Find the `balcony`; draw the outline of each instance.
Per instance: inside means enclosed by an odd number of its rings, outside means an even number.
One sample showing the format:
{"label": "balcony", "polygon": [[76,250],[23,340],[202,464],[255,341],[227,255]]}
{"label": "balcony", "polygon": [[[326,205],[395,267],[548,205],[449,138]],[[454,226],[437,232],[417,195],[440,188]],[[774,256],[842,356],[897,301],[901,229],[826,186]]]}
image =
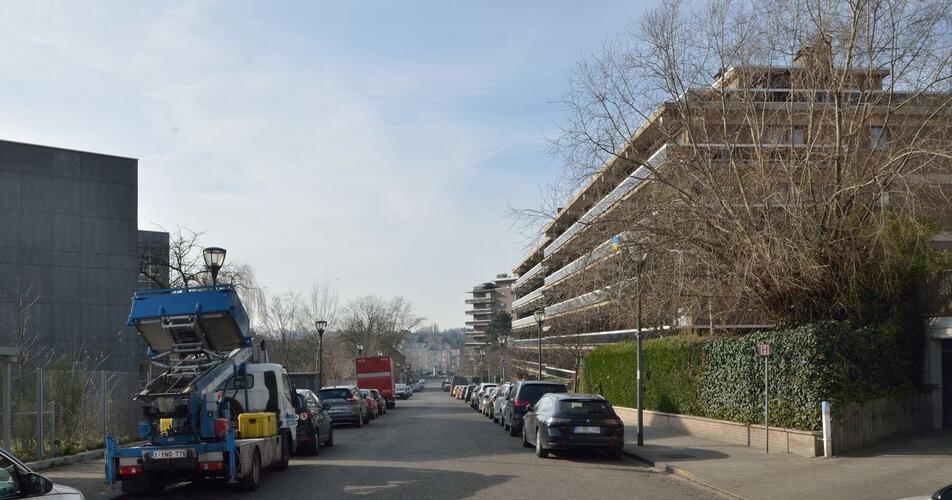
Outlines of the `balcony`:
{"label": "balcony", "polygon": [[587,293],[580,296],[557,303],[550,306],[546,307],[546,311],[547,317],[552,317],[586,307],[602,303],[608,300],[608,288]]}
{"label": "balcony", "polygon": [[612,244],[614,237],[607,240],[588,253],[580,257],[546,277],[544,281],[545,286],[548,287],[569,276],[597,262],[606,256],[612,254]]}
{"label": "balcony", "polygon": [[467,299],[465,301],[466,304],[484,304],[491,303],[494,301],[492,296],[488,296],[484,297]]}
{"label": "balcony", "polygon": [[513,320],[511,326],[512,330],[515,330],[525,328],[536,325],[536,322],[533,316],[527,316],[529,317]]}
{"label": "balcony", "polygon": [[481,308],[466,310],[464,314],[473,316],[478,315],[493,315],[493,309],[489,307],[485,308]]}
{"label": "balcony", "polygon": [[543,298],[542,289],[541,287],[518,299],[513,302],[512,307],[513,311],[526,309],[526,307],[534,304],[539,301]]}
{"label": "balcony", "polygon": [[544,250],[545,257],[551,256],[564,246],[571,239],[582,231],[584,227],[592,223],[620,200],[637,187],[650,175],[652,170],[658,168],[665,160],[667,156],[667,145],[660,148],[642,165],[637,168],[632,174],[628,176],[613,190],[589,209],[584,215],[557,238]]}
{"label": "balcony", "polygon": [[543,266],[541,262],[539,262],[528,271],[522,275],[514,282],[513,287],[514,290],[517,289],[526,284],[535,277],[539,275],[543,269]]}

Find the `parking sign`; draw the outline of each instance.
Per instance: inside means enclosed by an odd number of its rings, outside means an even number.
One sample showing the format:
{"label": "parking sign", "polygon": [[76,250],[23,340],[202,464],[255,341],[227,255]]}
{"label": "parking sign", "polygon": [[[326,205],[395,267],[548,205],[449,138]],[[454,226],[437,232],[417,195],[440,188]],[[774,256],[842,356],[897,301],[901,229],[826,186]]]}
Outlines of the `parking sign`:
{"label": "parking sign", "polygon": [[772,346],[768,343],[759,343],[758,346],[758,352],[759,356],[764,357],[770,357],[772,354]]}

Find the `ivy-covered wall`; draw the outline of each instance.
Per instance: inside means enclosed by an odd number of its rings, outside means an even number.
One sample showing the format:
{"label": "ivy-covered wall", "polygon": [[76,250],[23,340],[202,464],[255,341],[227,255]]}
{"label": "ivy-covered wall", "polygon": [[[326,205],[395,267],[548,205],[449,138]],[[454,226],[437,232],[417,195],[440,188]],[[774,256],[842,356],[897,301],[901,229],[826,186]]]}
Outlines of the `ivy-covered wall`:
{"label": "ivy-covered wall", "polygon": [[[904,327],[894,324],[854,329],[842,322],[822,322],[790,329],[736,336],[712,337],[674,336],[645,341],[643,349],[645,372],[644,403],[646,409],[672,413],[679,413],[746,423],[760,423],[763,417],[764,362],[756,353],[756,346],[763,341],[771,344],[774,355],[769,359],[771,424],[777,426],[807,430],[820,430],[819,403],[824,400],[832,401],[834,410],[849,402],[859,402],[886,396],[905,396],[916,389],[921,356],[920,334],[913,322]],[[634,342],[598,347],[587,357],[581,379],[582,390],[602,394],[616,405],[634,407],[636,402],[636,347]]]}

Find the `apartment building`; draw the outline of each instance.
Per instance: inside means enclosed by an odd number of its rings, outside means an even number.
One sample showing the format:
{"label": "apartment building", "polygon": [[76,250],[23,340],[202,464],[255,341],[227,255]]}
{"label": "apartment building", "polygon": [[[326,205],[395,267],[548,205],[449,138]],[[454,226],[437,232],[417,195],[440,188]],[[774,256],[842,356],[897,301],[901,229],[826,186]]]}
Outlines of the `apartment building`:
{"label": "apartment building", "polygon": [[481,343],[485,341],[486,329],[494,317],[500,313],[511,313],[513,301],[512,285],[515,279],[507,274],[498,274],[494,280],[477,285],[468,293],[473,296],[465,300],[467,307],[466,314],[473,318],[466,322],[466,326],[473,329],[470,333],[472,338],[472,343]]}
{"label": "apartment building", "polygon": [[[686,168],[681,160],[703,149],[716,161],[729,148],[731,155],[757,141],[759,148],[749,147],[751,151],[764,151],[763,141],[776,141],[778,154],[794,154],[810,140],[808,125],[795,116],[799,108],[839,99],[856,99],[856,107],[872,106],[861,100],[877,94],[889,72],[880,70],[849,73],[845,79],[854,82],[855,90],[841,91],[836,95],[816,89],[805,89],[801,77],[817,53],[803,49],[790,66],[743,66],[724,69],[710,88],[690,90],[680,97],[703,109],[696,114],[704,118],[706,105],[716,119],[732,96],[741,96],[748,101],[738,106],[737,119],[723,127],[719,120],[694,126],[690,135],[674,110],[682,102],[663,104],[643,122],[621,151],[603,165],[545,227],[539,242],[514,268],[512,316],[514,370],[532,375],[538,368],[536,352],[540,337],[547,350],[543,363],[546,376],[573,378],[574,369],[564,356],[553,356],[554,347],[585,350],[600,344],[617,342],[634,338],[634,323],[629,316],[608,313],[620,274],[599,272],[627,265],[618,247],[638,240],[634,233],[622,230],[625,207],[655,202],[663,189],[651,180],[665,168]],[[694,306],[674,309],[678,312],[656,327],[668,330],[689,329],[741,329],[767,326],[755,310],[721,314]],[[873,155],[886,141],[900,139],[901,131],[941,105],[948,125],[948,94],[901,96],[913,100],[891,127],[884,123],[869,126],[867,148]],[[744,134],[741,114],[752,99],[769,112],[763,132]],[[952,248],[952,209],[940,215],[943,225],[935,241],[937,247]],[[922,176],[947,174],[948,164],[922,171]],[[533,313],[544,310],[544,329],[541,333]],[[674,252],[664,259],[676,262],[680,257]],[[605,275],[614,276],[615,282],[604,280]],[[950,140],[940,132],[940,140]]]}

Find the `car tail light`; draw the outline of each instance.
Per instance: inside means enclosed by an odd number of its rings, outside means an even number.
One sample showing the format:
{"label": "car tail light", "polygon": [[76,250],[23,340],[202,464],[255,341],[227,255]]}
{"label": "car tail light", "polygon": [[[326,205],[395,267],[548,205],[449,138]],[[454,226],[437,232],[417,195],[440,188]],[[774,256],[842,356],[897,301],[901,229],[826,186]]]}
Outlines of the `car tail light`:
{"label": "car tail light", "polygon": [[224,466],[222,461],[213,461],[211,462],[202,462],[198,464],[199,470],[204,471],[218,471],[223,470]]}
{"label": "car tail light", "polygon": [[303,412],[297,415],[299,421],[307,421],[310,417],[309,413],[305,412]]}
{"label": "car tail light", "polygon": [[118,471],[119,476],[129,476],[143,473],[143,467],[140,465],[132,465],[130,466],[119,466]]}
{"label": "car tail light", "polygon": [[621,426],[624,424],[623,423],[620,419],[616,418],[605,418],[602,423],[605,425],[610,426],[612,425],[617,426]]}
{"label": "car tail light", "polygon": [[527,400],[521,400],[517,399],[513,401],[513,407],[519,409],[524,408],[530,405],[530,402]]}

